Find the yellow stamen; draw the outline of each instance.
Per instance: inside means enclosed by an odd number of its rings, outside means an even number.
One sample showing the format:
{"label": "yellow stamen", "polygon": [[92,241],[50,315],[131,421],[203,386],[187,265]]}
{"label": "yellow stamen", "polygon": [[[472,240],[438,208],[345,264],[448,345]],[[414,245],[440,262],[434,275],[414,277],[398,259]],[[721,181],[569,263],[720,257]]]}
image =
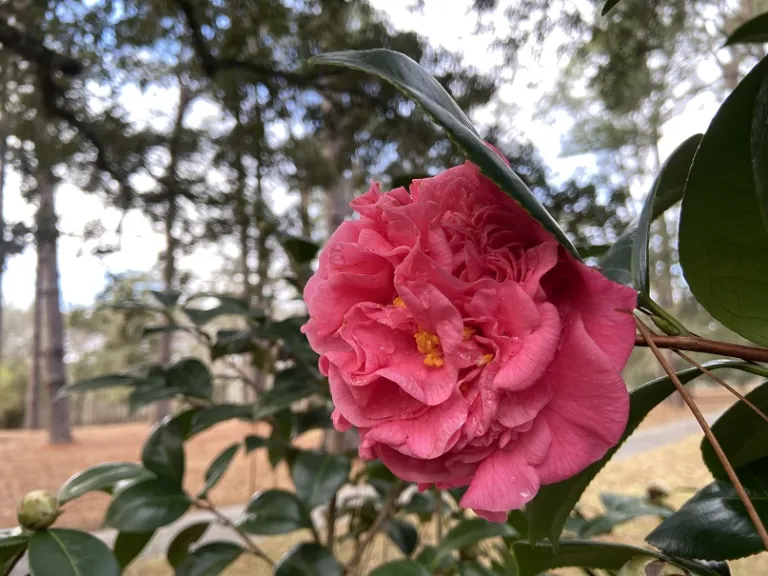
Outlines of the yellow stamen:
{"label": "yellow stamen", "polygon": [[465,327],[463,330],[463,341],[468,341],[475,333],[476,332],[474,328],[470,327]]}
{"label": "yellow stamen", "polygon": [[416,342],[418,351],[425,355],[424,362],[427,366],[436,367],[442,367],[444,363],[439,337],[435,334],[427,332],[419,326],[419,332],[415,333],[414,338]]}
{"label": "yellow stamen", "polygon": [[494,358],[494,354],[488,353],[482,356],[482,357],[477,363],[478,366],[482,366],[487,364],[491,362]]}
{"label": "yellow stamen", "polygon": [[405,308],[405,304],[402,298],[398,296],[393,300],[393,305],[400,308]]}
{"label": "yellow stamen", "polygon": [[429,352],[424,358],[424,364],[431,367],[442,367],[444,364],[444,360],[439,352]]}

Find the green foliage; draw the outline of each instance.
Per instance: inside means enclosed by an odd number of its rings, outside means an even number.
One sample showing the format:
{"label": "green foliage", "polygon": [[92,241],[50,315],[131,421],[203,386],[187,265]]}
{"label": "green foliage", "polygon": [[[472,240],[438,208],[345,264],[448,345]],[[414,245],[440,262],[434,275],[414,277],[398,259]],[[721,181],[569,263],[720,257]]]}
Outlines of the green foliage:
{"label": "green foliage", "polygon": [[291,465],[291,473],[296,489],[297,496],[308,505],[311,509],[326,503],[347,480],[351,467],[350,461],[345,456],[313,451],[303,451],[298,454]]}
{"label": "green foliage", "polygon": [[240,448],[240,443],[235,443],[222,451],[211,463],[205,473],[205,484],[203,488],[198,494],[198,498],[205,499],[212,488],[219,482],[226,472]]}
{"label": "green foliage", "polygon": [[154,474],[142,466],[129,462],[113,462],[109,463],[98,464],[77,473],[64,482],[58,492],[58,499],[60,504],[65,504],[92,491],[109,491],[119,482],[129,480],[141,480],[153,478]]}
{"label": "green foliage", "polygon": [[326,548],[316,543],[301,543],[288,552],[277,565],[274,572],[275,576],[342,576],[342,568]]}
{"label": "green foliage", "polygon": [[106,524],[122,532],[135,533],[142,533],[149,532],[170,524],[180,518],[189,508],[192,500],[180,488],[160,479],[148,479],[133,483],[116,493],[109,505],[105,520]]}
{"label": "green foliage", "polygon": [[79,531],[64,529],[51,529],[35,533],[29,541],[29,563],[31,575],[36,576],[43,576],[49,574],[55,574],[63,576],[84,576],[88,574],[97,574],[105,576],[119,576],[121,572],[119,565],[109,548],[102,542],[94,536]]}
{"label": "green foliage", "polygon": [[[765,129],[765,121],[761,122],[759,130],[753,132],[753,109],[759,112],[758,99],[767,97],[760,89],[768,66],[768,60],[763,60],[739,85],[719,109],[703,138],[695,157],[685,189],[680,218],[680,260],[687,283],[697,300],[715,319],[744,337],[759,344],[768,344],[768,304],[763,296],[768,288],[768,222],[763,219],[764,203],[761,192],[762,184],[756,183],[753,165],[759,150],[751,147]],[[721,170],[719,166],[727,166],[728,170]]]}
{"label": "green foliage", "polygon": [[117,536],[113,548],[113,552],[121,569],[123,569],[135,559],[142,551],[153,537],[155,533],[153,530],[146,532],[138,532],[134,533],[126,532],[120,532]]}
{"label": "green foliage", "polygon": [[188,526],[177,534],[171,542],[168,548],[166,556],[168,562],[173,568],[177,568],[188,555],[191,547],[202,537],[210,525],[210,522],[198,522]]}
{"label": "green foliage", "polygon": [[[689,558],[720,561],[741,558],[764,551],[764,545],[733,485],[729,481],[717,480],[698,492],[678,510],[647,536],[646,541],[668,554]],[[768,487],[765,480],[768,473],[768,457],[740,468],[736,472],[763,523],[768,522]]]}
{"label": "green foliage", "polygon": [[761,43],[768,42],[768,14],[761,14],[744,23],[731,33],[723,47],[738,44]]}
{"label": "green foliage", "polygon": [[[743,402],[736,402],[712,425],[712,430],[729,461],[734,467],[739,468],[768,457],[768,444],[765,440],[768,434],[768,423],[750,406]],[[716,479],[725,480],[729,478],[714,452],[709,442],[706,438],[702,440],[701,449],[704,462]],[[746,399],[763,414],[768,413],[768,383],[764,383],[746,395]]]}
{"label": "green foliage", "polygon": [[211,543],[200,546],[184,558],[176,568],[176,576],[215,576],[225,570],[227,566],[236,560],[243,552],[243,548],[239,545],[228,542],[211,542]]}
{"label": "green foliage", "polygon": [[255,495],[247,505],[243,516],[238,522],[239,527],[244,531],[250,534],[282,534],[291,532],[299,529],[312,527],[311,521],[307,507],[294,493],[274,489],[261,492]]}

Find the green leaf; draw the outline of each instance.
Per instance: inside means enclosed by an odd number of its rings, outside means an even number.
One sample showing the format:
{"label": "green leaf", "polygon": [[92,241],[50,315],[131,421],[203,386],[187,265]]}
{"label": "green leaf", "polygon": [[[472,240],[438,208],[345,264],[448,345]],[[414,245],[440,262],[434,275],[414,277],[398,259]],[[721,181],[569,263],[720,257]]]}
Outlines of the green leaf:
{"label": "green leaf", "polygon": [[401,551],[405,556],[410,556],[416,548],[418,544],[419,538],[417,530],[410,522],[396,518],[386,520],[383,526],[383,531]]}
{"label": "green leaf", "polygon": [[162,386],[154,387],[141,386],[132,391],[128,399],[130,412],[134,413],[142,407],[158,401],[170,399],[183,394],[183,389],[163,385]]}
{"label": "green leaf", "polygon": [[[768,127],[763,121],[760,130],[752,130],[753,116],[762,82],[768,68],[768,59],[763,59],[741,82],[721,106],[704,136],[693,163],[685,189],[680,216],[679,245],[680,261],[688,286],[698,301],[715,319],[742,336],[759,344],[768,345],[768,299],[764,296],[768,291],[768,224],[762,216],[766,204],[756,183],[753,168],[753,150],[751,145]],[[760,101],[764,100],[768,94],[760,94]]]}
{"label": "green leaf", "polygon": [[511,526],[523,537],[527,537],[529,530],[529,523],[528,518],[522,510],[514,510],[509,512],[507,523]]}
{"label": "green leaf", "polygon": [[[758,460],[768,457],[768,424],[751,408],[742,401],[737,401],[711,426],[712,430],[733,467],[739,468]],[[708,440],[704,437],[701,444],[701,448],[703,459],[709,470],[716,479],[726,480],[728,477]],[[768,414],[768,381],[753,390],[744,397],[765,414]]]}
{"label": "green leaf", "polygon": [[692,576],[723,576],[728,573],[718,566],[708,566],[697,562],[668,557],[652,550],[628,545],[584,540],[571,540],[562,542],[557,553],[550,544],[545,543],[533,544],[521,541],[514,543],[513,548],[518,568],[519,576],[535,576],[547,570],[562,567],[578,567],[599,568],[607,570],[620,570],[628,561],[637,556],[646,555],[660,559],[690,571]]}
{"label": "green leaf", "polygon": [[731,46],[736,44],[757,43],[764,43],[768,42],[768,13],[765,13],[749,20],[737,28],[729,37],[723,47]]}
{"label": "green leaf", "polygon": [[181,486],[185,469],[184,441],[188,431],[188,421],[194,417],[187,412],[175,417],[167,417],[161,422],[155,425],[145,442],[142,452],[142,462],[145,467],[159,477],[168,480],[177,486]]}
{"label": "green leaf", "polygon": [[65,529],[50,529],[42,531],[35,532],[29,543],[29,564],[31,576],[89,576],[97,574],[99,576],[120,576],[121,570],[111,550],[100,540],[94,536],[83,532]]}
{"label": "green leaf", "polygon": [[[646,541],[666,553],[681,556],[720,561],[737,559],[764,551],[764,546],[735,489],[731,483],[723,480],[717,480],[698,492],[679,509],[647,536]],[[768,458],[735,470],[763,523],[768,523]]]}
{"label": "green leaf", "polygon": [[459,576],[496,576],[495,572],[476,561],[463,561],[458,564],[458,572]]}
{"label": "green leaf", "polygon": [[328,406],[318,406],[312,408],[305,412],[301,412],[294,415],[294,420],[292,428],[292,438],[296,438],[308,431],[315,429],[331,429],[333,426],[331,419],[332,408]]}
{"label": "green leaf", "polygon": [[205,485],[199,493],[197,498],[206,499],[209,492],[220,480],[223,477],[237,453],[240,447],[240,443],[234,443],[220,453],[211,463],[205,473]]}
{"label": "green leaf", "polygon": [[601,16],[604,16],[618,4],[620,0],[608,0],[604,5],[602,10],[601,12]]}
{"label": "green leaf", "polygon": [[209,527],[210,523],[209,521],[195,523],[188,526],[183,530],[177,534],[167,549],[166,558],[170,566],[177,568],[182,561],[188,556],[190,547],[200,539]]}
{"label": "green leaf", "polygon": [[251,534],[266,535],[284,534],[300,529],[311,527],[311,521],[307,509],[295,494],[282,490],[273,489],[261,492],[254,496],[248,504],[243,516],[238,522],[238,526],[244,531]]}
{"label": "green leaf", "polygon": [[219,404],[198,411],[192,420],[190,435],[196,435],[218,424],[232,419],[251,420],[255,409],[250,405]]}
{"label": "green leaf", "polygon": [[368,573],[368,576],[430,576],[431,573],[421,564],[407,559],[401,559],[381,565]]}
{"label": "green leaf", "polygon": [[255,347],[254,336],[252,330],[218,330],[215,342],[211,349],[211,359],[214,360],[227,355],[240,354],[252,351]]}
{"label": "green leaf", "polygon": [[64,392],[61,395],[77,392],[83,392],[95,390],[119,387],[129,387],[139,384],[139,379],[132,375],[113,373],[82,380],[73,383],[66,387]]}
{"label": "green leaf", "polygon": [[649,243],[650,229],[652,220],[681,199],[689,171],[702,138],[702,134],[696,134],[686,140],[675,149],[661,168],[645,201],[634,236],[632,251],[632,270],[635,287],[643,294],[649,294],[650,289],[649,268]]}
{"label": "green leaf", "polygon": [[340,66],[359,70],[376,75],[389,82],[416,102],[433,118],[464,151],[468,159],[478,166],[486,176],[494,181],[562,244],[579,259],[578,253],[563,231],[530,190],[498,154],[482,141],[469,120],[450,96],[432,76],[406,55],[385,49],[339,52],[317,55],[310,60],[311,64]]}
{"label": "green leaf", "polygon": [[64,482],[59,489],[57,497],[61,505],[76,499],[89,492],[100,491],[113,487],[118,481],[145,479],[155,477],[152,473],[141,465],[130,462],[109,462],[96,465],[76,473]]}
{"label": "green leaf", "polygon": [[672,514],[672,510],[666,507],[652,504],[639,497],[619,494],[603,493],[600,497],[606,510],[605,514],[594,517],[585,522],[578,531],[578,537],[587,538],[610,533],[617,526],[643,516],[655,516],[666,518]]}
{"label": "green leaf", "polygon": [[275,567],[274,576],[342,576],[343,572],[342,568],[330,552],[324,547],[316,543],[305,542],[297,545],[285,554]]}
{"label": "green leaf", "polygon": [[502,523],[493,523],[481,518],[474,518],[462,521],[448,532],[439,544],[437,548],[438,557],[448,553],[453,550],[460,550],[474,545],[481,541],[489,538],[504,537],[512,537],[517,536],[517,532],[509,525]]}
{"label": "green leaf", "polygon": [[[262,311],[252,309],[245,300],[225,295],[201,294],[192,297],[187,300],[187,305],[181,309],[196,326],[202,326],[220,316],[227,315],[245,316],[253,318],[262,318],[264,315]],[[210,298],[218,300],[218,305],[211,308],[202,309],[189,306],[188,304],[194,300]]]}
{"label": "green leaf", "polygon": [[189,508],[191,504],[189,497],[179,488],[157,479],[150,479],[141,481],[131,485],[116,494],[113,498],[106,512],[105,523],[118,530],[131,533],[152,531],[172,523],[182,516]]}
{"label": "green leaf", "polygon": [[[529,523],[530,529],[529,538],[534,542],[548,537],[557,549],[560,534],[570,513],[587,487],[598,473],[613,456],[623,443],[641,423],[649,412],[676,390],[669,377],[662,377],[644,384],[630,393],[630,412],[624,433],[616,446],[607,452],[605,456],[578,474],[566,480],[541,487],[537,495],[529,504]],[[712,371],[730,368],[749,372],[752,367],[749,363],[733,360],[720,360],[704,363],[704,367]],[[677,376],[684,385],[702,374],[696,368],[690,368],[677,372]]]}
{"label": "green leaf", "polygon": [[177,303],[181,295],[181,293],[177,291],[161,291],[151,290],[150,292],[157,302],[166,308],[173,308]]}
{"label": "green leaf", "polygon": [[351,464],[348,458],[342,455],[316,451],[303,451],[297,455],[291,467],[291,473],[298,497],[302,499],[311,510],[326,503],[347,480],[351,468]]}
{"label": "green leaf", "polygon": [[22,531],[19,527],[11,530],[4,531],[0,537],[0,574],[9,574],[18,561],[24,554],[27,549],[30,538],[30,534]]}
{"label": "green leaf", "polygon": [[287,234],[280,234],[280,240],[281,244],[286,251],[295,262],[299,264],[308,263],[312,261],[316,256],[319,249],[319,245],[309,239]]}
{"label": "green leaf", "polygon": [[634,243],[635,234],[635,230],[631,229],[621,236],[598,262],[598,267],[603,275],[615,282],[633,287],[633,278],[631,270],[632,266],[632,251]]}
{"label": "green leaf", "polygon": [[171,366],[167,371],[167,377],[168,385],[172,388],[178,388],[182,390],[184,395],[191,397],[205,399],[210,399],[212,395],[213,389],[212,379],[209,369],[199,360],[195,358],[185,358]]}
{"label": "green leaf", "polygon": [[244,552],[243,548],[237,544],[229,542],[213,542],[201,546],[186,556],[176,568],[175,576],[216,576],[221,573]]}
{"label": "green leaf", "polygon": [[147,545],[154,535],[154,531],[138,532],[134,533],[120,532],[118,534],[113,547],[113,551],[116,558],[121,569],[123,569],[137,557]]}
{"label": "green leaf", "polygon": [[302,370],[295,368],[290,368],[277,374],[273,388],[261,395],[254,413],[256,419],[261,419],[281,411],[289,407],[295,402],[305,398],[317,392],[316,388],[312,385],[307,374]]}

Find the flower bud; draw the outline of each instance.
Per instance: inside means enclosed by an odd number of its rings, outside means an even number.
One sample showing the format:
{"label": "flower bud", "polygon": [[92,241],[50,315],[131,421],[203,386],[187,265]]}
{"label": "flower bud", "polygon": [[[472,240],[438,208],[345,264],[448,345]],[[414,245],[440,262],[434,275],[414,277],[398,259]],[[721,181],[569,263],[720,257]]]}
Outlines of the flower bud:
{"label": "flower bud", "polygon": [[17,511],[17,517],[19,522],[22,527],[32,530],[42,530],[52,525],[60,513],[58,502],[56,495],[46,490],[35,490],[28,493],[22,500]]}

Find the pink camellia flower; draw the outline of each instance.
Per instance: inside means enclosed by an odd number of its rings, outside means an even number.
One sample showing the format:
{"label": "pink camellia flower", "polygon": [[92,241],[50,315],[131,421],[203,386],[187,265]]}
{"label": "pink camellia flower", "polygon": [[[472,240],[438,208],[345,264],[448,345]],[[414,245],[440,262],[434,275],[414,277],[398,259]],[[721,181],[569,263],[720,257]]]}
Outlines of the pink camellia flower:
{"label": "pink camellia flower", "polygon": [[395,475],[407,481],[444,488],[469,486],[459,504],[490,520],[503,521],[508,511],[522,506],[534,497],[541,485],[567,479],[602,457],[620,438],[628,418],[628,393],[620,374],[634,345],[635,327],[631,312],[636,303],[636,291],[614,283],[572,257],[554,238],[470,162],[431,178],[413,181],[409,192],[402,187],[383,194],[377,185],[351,203],[361,219],[343,222],[319,256],[319,268],[303,292],[311,320],[302,328],[314,350],[320,354],[320,369],[328,378],[334,404],[333,422],[338,431],[356,427],[361,437],[360,454],[363,459],[380,459]]}

